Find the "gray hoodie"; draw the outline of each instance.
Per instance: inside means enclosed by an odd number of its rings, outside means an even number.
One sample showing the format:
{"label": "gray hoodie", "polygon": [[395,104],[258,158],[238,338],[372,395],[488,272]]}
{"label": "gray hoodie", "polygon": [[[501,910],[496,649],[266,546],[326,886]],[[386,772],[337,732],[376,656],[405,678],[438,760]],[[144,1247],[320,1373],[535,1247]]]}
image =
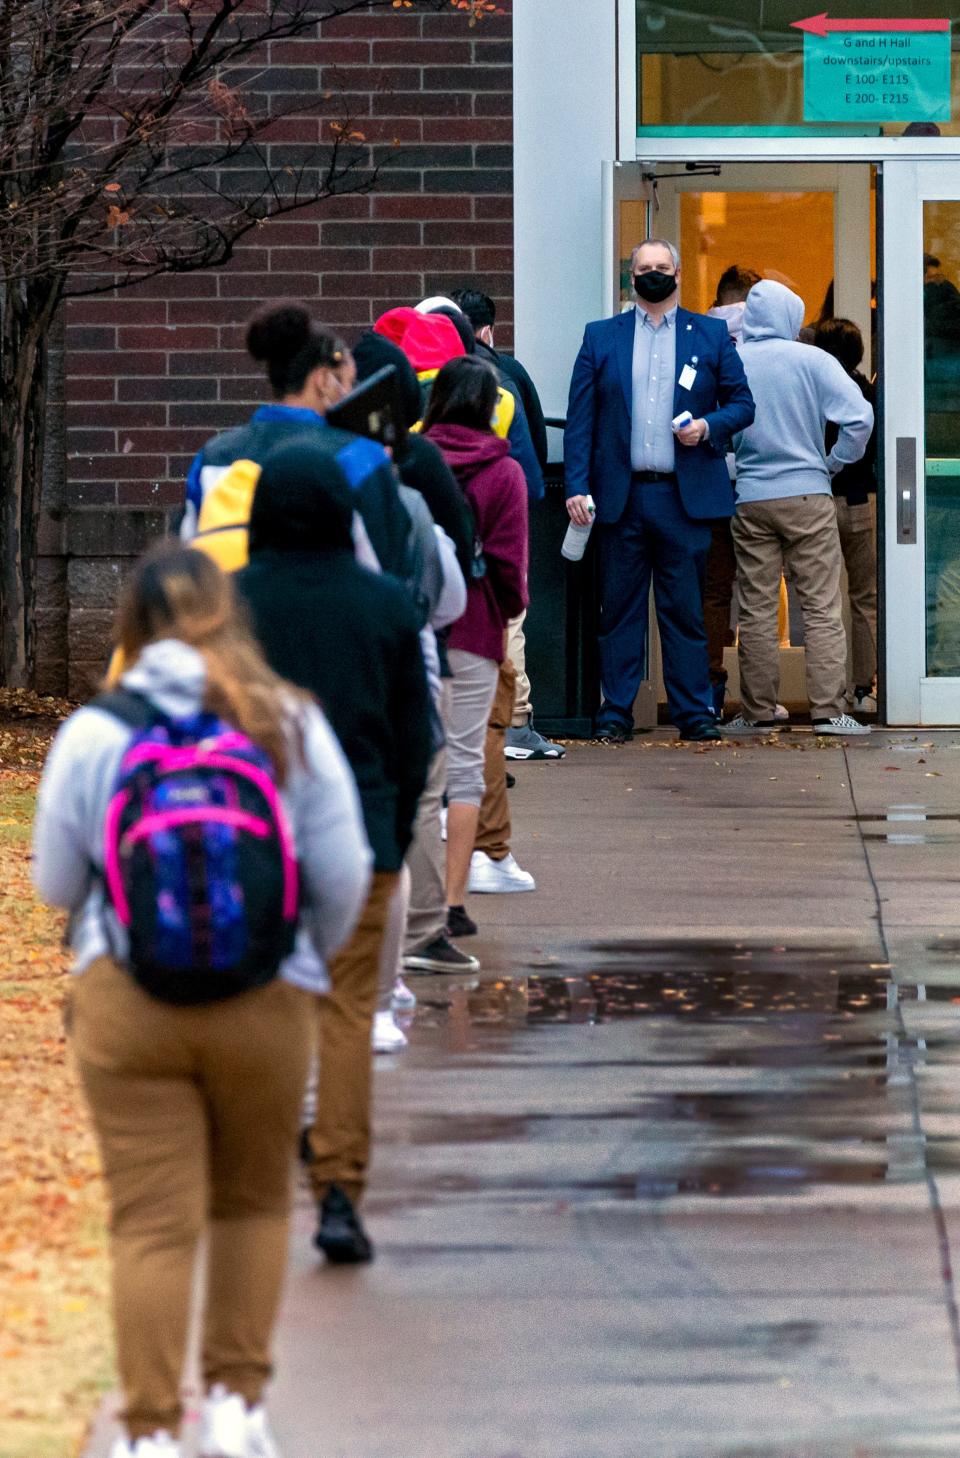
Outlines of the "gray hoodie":
{"label": "gray hoodie", "polygon": [[[103,827],[121,759],[134,731],[104,709],[86,706],[73,714],[59,730],[46,762],[39,792],[33,844],[33,879],[44,901],[72,912],[70,936],[75,972],[81,972],[98,957],[113,951],[123,957],[126,935],[105,902],[103,884],[92,868],[104,862]],[[281,793],[292,827],[300,868],[305,908],[293,953],[281,964],[281,977],[311,992],[330,991],[324,963],[352,934],[367,892],[372,861],[353,775],[321,710],[309,704],[297,713],[304,749],[303,763],[295,764]],[[201,656],[186,644],[172,639],[150,643],[121,681],[125,687],[144,695],[173,718],[188,715],[202,706],[206,670]]]}
{"label": "gray hoodie", "polygon": [[[822,350],[796,341],[805,313],[803,301],[785,286],[773,280],[762,280],[751,289],[746,302],[742,345],[739,352],[756,405],[754,424],[734,438],[737,465],[736,490],[738,503],[831,493],[831,476],[864,455],[873,426],[873,409],[836,359]],[[827,420],[838,424],[839,437],[828,457],[825,451],[824,438]]]}

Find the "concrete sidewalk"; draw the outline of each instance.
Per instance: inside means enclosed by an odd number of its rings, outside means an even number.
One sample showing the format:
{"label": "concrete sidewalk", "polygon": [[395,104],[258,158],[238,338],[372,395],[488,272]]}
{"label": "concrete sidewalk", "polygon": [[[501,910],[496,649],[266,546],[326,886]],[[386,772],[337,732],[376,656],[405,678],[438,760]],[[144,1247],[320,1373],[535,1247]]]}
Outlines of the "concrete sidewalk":
{"label": "concrete sidewalk", "polygon": [[[299,1197],[271,1408],[285,1458],[872,1458],[960,1453],[960,1337],[950,1255],[960,1210],[960,960],[957,853],[960,836],[960,736],[928,732],[837,744],[795,732],[778,743],[683,747],[659,736],[618,749],[572,745],[564,762],[517,765],[515,853],[538,878],[537,894],[472,898],[483,972],[476,988],[445,978],[419,978],[410,1049],[378,1064],[378,1147],[366,1212],[379,1259],[362,1271],[325,1270],[309,1248],[315,1218],[305,1191]],[[89,1458],[103,1458],[108,1428],[102,1425]]]}

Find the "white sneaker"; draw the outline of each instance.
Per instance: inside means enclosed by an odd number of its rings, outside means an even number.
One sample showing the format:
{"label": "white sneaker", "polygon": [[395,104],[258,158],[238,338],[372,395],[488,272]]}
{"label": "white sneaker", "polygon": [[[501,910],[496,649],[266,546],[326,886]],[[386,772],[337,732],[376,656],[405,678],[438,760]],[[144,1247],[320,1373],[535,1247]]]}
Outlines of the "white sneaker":
{"label": "white sneaker", "polygon": [[280,1453],[269,1427],[264,1405],[260,1404],[247,1412],[247,1437],[249,1458],[280,1458]]}
{"label": "white sneaker", "polygon": [[224,1386],[217,1384],[203,1403],[200,1449],[201,1458],[281,1458],[269,1429],[263,1404],[248,1409],[242,1396],[228,1392]]}
{"label": "white sneaker", "polygon": [[774,720],[779,723],[786,723],[790,718],[789,710],[783,705],[778,702],[775,706],[774,715]]}
{"label": "white sneaker", "polygon": [[402,1029],[397,1026],[392,1010],[375,1012],[372,1034],[372,1045],[374,1053],[394,1053],[407,1046],[408,1040]]}
{"label": "white sneaker", "polygon": [[414,1009],[417,1004],[417,996],[407,985],[399,974],[396,978],[391,998],[391,1005],[394,1010],[405,1011]]}
{"label": "white sneaker", "polygon": [[440,823],[440,830],[441,840],[445,842],[447,839],[447,828],[448,810],[446,806],[442,806],[439,813]]}
{"label": "white sneaker", "polygon": [[535,891],[536,887],[534,876],[522,870],[511,853],[499,861],[494,861],[483,851],[475,851],[471,858],[468,885],[469,893],[498,893]]}
{"label": "white sneaker", "polygon": [[859,694],[854,693],[852,697],[852,707],[855,712],[865,714],[876,714],[878,707],[876,694],[871,692]]}
{"label": "white sneaker", "polygon": [[133,1446],[124,1438],[118,1437],[110,1451],[110,1458],[181,1458],[181,1448],[166,1431],[160,1430],[152,1437],[141,1437]]}
{"label": "white sneaker", "polygon": [[869,735],[871,731],[871,726],[862,724],[847,714],[843,714],[826,720],[812,720],[813,732],[818,735],[851,736],[860,736]]}
{"label": "white sneaker", "polygon": [[229,1393],[223,1385],[218,1384],[209,1393],[202,1406],[200,1452],[203,1458],[249,1458],[250,1451],[247,1441],[247,1408],[243,1397],[238,1394]]}

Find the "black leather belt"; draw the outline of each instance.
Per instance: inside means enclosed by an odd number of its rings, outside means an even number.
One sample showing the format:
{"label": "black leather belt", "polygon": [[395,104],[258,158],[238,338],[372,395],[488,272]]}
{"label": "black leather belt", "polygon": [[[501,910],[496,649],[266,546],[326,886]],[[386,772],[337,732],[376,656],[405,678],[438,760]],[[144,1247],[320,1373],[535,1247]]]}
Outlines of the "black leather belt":
{"label": "black leather belt", "polygon": [[632,471],[632,480],[636,482],[671,481],[675,479],[675,472],[665,472],[642,470],[640,471]]}

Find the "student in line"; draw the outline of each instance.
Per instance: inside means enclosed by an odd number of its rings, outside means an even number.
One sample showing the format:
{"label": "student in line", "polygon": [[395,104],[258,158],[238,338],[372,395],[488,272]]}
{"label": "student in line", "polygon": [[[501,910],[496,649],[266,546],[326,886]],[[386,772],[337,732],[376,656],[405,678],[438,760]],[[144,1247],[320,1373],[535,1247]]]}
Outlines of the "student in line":
{"label": "student in line", "polygon": [[310,432],[283,445],[265,461],[254,499],[250,525],[250,565],[240,574],[239,587],[250,607],[257,637],[272,668],[322,702],[357,780],[368,835],[375,857],[373,882],[355,934],[330,963],[330,992],[320,1000],[320,1078],[309,1171],[320,1214],[316,1243],[329,1260],[344,1263],[371,1260],[373,1251],[358,1210],[365,1188],[369,1156],[372,1094],[371,1047],[381,949],[433,748],[427,683],[415,612],[404,587],[387,574],[379,575],[356,563],[351,536],[351,489],[340,467]]}
{"label": "student in line", "polygon": [[[314,1023],[315,994],[327,986],[323,963],[350,937],[367,891],[370,858],[353,777],[320,709],[268,668],[238,617],[232,583],[205,554],[168,543],[146,557],[125,592],[115,636],[127,667],[118,693],[80,709],[60,728],[42,777],[34,839],[34,878],[43,899],[70,912],[75,975],[70,994],[70,1038],[101,1150],[111,1209],[114,1315],[126,1434],[115,1443],[110,1458],[178,1458],[182,1381],[197,1250],[205,1234],[207,1255],[201,1363],[204,1385],[202,1451],[206,1458],[277,1458],[263,1408],[263,1390],[271,1374],[271,1336],[285,1272],[292,1168]],[[226,982],[239,965],[227,955],[237,909],[250,916],[257,883],[236,870],[238,828],[251,820],[237,803],[245,759],[275,810],[278,839],[299,863],[299,929],[295,900],[283,910],[292,923],[278,960],[260,959],[266,925],[249,932],[246,980]],[[159,803],[170,784],[178,804],[133,822],[117,845],[120,858],[148,839],[160,894],[148,914],[126,919],[112,876],[110,820],[121,772],[131,793],[154,755],[170,771],[154,782]],[[173,771],[211,737],[223,747],[214,770]],[[184,1002],[183,978],[215,980],[216,999]],[[181,840],[178,824],[194,798],[209,791],[214,798]],[[173,966],[185,935],[186,972]]]}
{"label": "student in line", "polygon": [[[436,632],[436,675],[425,652],[431,694],[444,736],[432,759],[405,862],[410,881],[409,901],[402,937],[402,965],[413,972],[470,973],[480,970],[479,959],[459,949],[446,933],[447,907],[445,880],[446,849],[442,832],[441,810],[446,781],[446,730],[449,714],[449,684],[452,676],[447,657],[448,626],[466,610],[466,585],[477,570],[479,547],[472,515],[463,492],[436,445],[412,428],[421,417],[421,390],[411,363],[397,345],[372,331],[360,336],[353,353],[361,380],[386,365],[394,366],[409,430],[404,451],[393,459],[403,483],[421,493],[439,529],[443,529],[453,544],[461,574],[462,597]],[[375,1024],[375,1048],[378,1028],[386,1018],[379,1014]]]}
{"label": "student in line", "polygon": [[484,753],[487,725],[505,652],[505,637],[508,621],[523,611],[527,604],[528,525],[526,484],[521,469],[509,454],[509,443],[493,432],[492,423],[499,390],[496,373],[489,364],[472,355],[450,360],[436,375],[424,420],[424,434],[441,449],[472,509],[486,565],[485,575],[469,582],[466,613],[450,628],[449,659],[453,674],[447,753],[448,841],[447,846],[448,927],[452,935],[466,935],[477,929],[463,907],[484,791]]}
{"label": "student in line", "polygon": [[387,455],[380,444],[327,424],[327,412],[350,393],[357,378],[351,351],[333,331],[314,320],[305,306],[291,302],[264,308],[250,322],[245,342],[252,358],[265,366],[274,401],[260,406],[247,424],[214,436],[200,449],[188,473],[181,537],[195,541],[227,571],[239,570],[247,561],[247,531],[252,499],[262,463],[271,450],[305,431],[315,431],[320,445],[336,459],[353,489],[355,510],[363,523],[357,550],[370,547],[380,568],[405,579],[409,574],[409,518],[398,495],[396,478]]}

